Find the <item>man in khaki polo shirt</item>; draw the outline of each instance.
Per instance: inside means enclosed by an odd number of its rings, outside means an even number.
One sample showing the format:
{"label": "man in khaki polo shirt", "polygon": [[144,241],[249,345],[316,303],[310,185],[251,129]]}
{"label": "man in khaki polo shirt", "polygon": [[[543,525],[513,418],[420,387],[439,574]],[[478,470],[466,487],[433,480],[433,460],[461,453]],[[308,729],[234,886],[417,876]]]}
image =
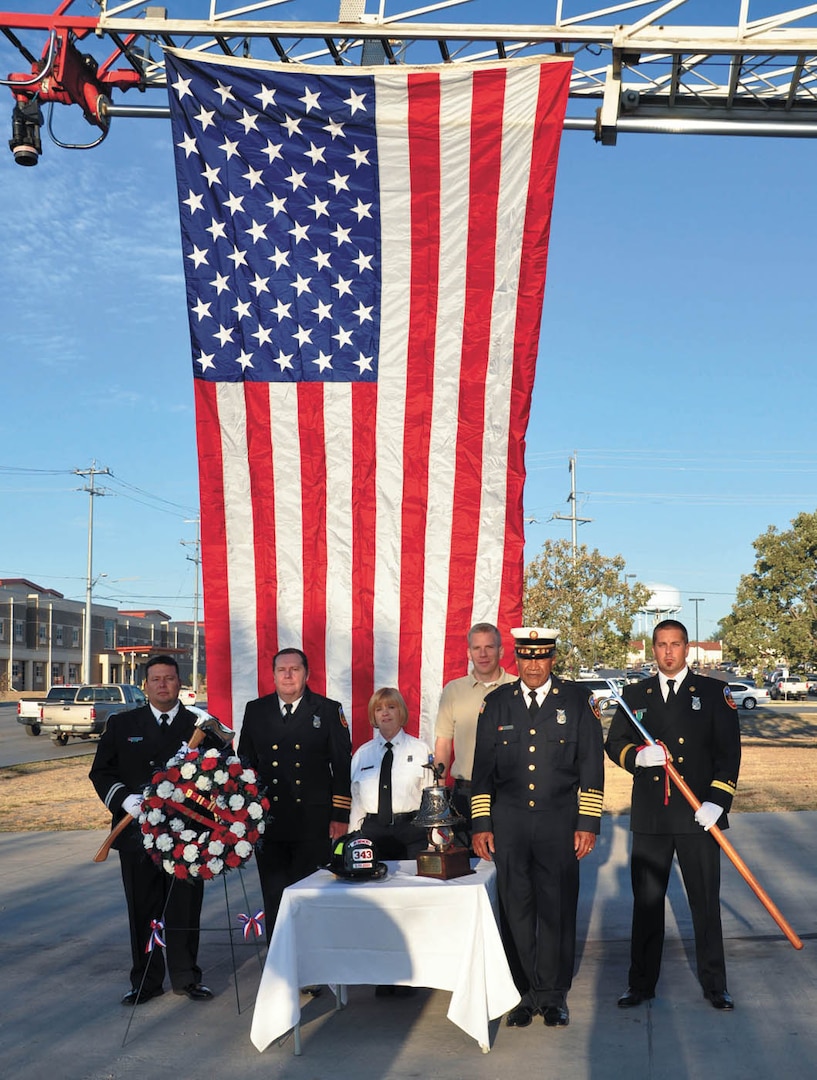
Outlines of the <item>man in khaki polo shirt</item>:
{"label": "man in khaki polo shirt", "polygon": [[503,650],[500,632],[492,623],[480,622],[471,627],[468,634],[468,649],[473,668],[472,673],[448,682],[443,689],[437,715],[435,733],[435,761],[445,766],[447,778],[449,771],[454,780],[452,803],[458,812],[466,818],[467,825],[457,830],[458,839],[470,846],[470,813],[471,779],[479,712],[486,695],[497,686],[514,681],[515,676],[510,675],[501,665]]}

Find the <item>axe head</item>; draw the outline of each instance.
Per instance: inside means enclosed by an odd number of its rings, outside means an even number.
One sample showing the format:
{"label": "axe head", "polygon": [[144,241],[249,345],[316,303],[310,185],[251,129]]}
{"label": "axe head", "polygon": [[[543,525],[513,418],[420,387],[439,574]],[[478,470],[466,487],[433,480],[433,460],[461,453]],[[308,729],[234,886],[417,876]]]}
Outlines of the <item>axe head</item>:
{"label": "axe head", "polygon": [[210,735],[224,747],[228,746],[234,738],[235,732],[228,728],[216,717],[210,714],[206,714],[196,719],[195,726],[201,733],[198,742],[206,735]]}

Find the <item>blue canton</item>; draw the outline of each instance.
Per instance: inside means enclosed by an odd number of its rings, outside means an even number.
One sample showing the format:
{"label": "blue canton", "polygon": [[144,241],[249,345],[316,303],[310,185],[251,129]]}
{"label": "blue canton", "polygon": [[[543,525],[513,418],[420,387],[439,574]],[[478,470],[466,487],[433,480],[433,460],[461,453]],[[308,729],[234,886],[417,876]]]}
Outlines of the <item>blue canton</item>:
{"label": "blue canton", "polygon": [[379,185],[373,77],[239,69],[226,65],[191,64],[168,54],[168,81],[182,226],[182,237],[195,377],[211,381],[310,382],[372,382],[377,380],[381,293]]}

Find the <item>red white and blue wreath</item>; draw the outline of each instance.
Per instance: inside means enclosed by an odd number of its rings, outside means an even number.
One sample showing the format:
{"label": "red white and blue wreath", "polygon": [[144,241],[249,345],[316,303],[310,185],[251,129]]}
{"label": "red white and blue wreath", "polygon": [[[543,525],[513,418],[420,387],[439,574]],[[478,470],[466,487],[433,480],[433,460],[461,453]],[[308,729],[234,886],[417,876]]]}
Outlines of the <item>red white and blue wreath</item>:
{"label": "red white and blue wreath", "polygon": [[174,878],[207,880],[241,866],[251,857],[255,845],[263,833],[271,805],[261,789],[257,773],[228,751],[211,749],[204,752],[191,750],[170,760],[162,770],[157,771],[146,789],[139,819],[144,847],[158,865]]}

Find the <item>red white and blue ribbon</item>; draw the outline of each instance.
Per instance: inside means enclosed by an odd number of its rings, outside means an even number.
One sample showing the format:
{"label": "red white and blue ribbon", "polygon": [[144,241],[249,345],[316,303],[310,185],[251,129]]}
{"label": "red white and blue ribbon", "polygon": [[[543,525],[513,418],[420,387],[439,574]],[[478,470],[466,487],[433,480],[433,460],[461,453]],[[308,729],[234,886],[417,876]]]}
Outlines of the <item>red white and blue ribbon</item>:
{"label": "red white and blue ribbon", "polygon": [[245,941],[249,939],[254,929],[255,937],[260,937],[262,933],[262,928],[261,923],[264,917],[264,911],[259,909],[253,917],[244,913],[239,913],[238,918],[244,925],[243,933]]}
{"label": "red white and blue ribbon", "polygon": [[162,920],[151,920],[151,934],[145,950],[147,952],[152,952],[155,946],[159,946],[161,948],[165,948],[165,942],[162,936],[165,928]]}

